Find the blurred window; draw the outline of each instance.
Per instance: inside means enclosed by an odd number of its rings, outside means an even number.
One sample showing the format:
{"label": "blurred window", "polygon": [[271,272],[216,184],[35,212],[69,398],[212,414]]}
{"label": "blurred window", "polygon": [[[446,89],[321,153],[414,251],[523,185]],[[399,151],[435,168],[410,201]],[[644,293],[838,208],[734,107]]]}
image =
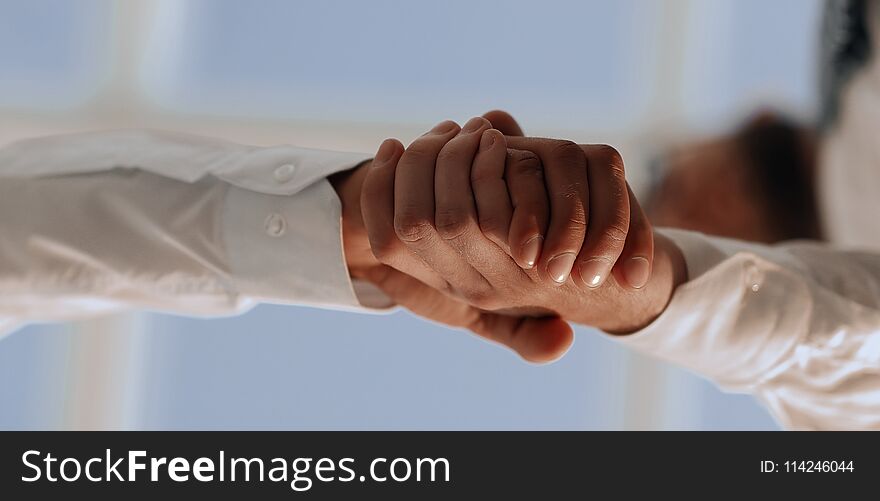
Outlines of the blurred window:
{"label": "blurred window", "polygon": [[692,8],[689,13],[684,66],[679,93],[685,120],[696,127],[707,126],[730,126],[729,121],[755,106],[770,103],[808,118],[817,108],[817,55],[820,13],[823,2],[819,0],[713,0],[691,2]]}
{"label": "blurred window", "polygon": [[279,116],[298,119],[415,122],[432,122],[441,117],[465,117],[492,107],[509,107],[530,125],[606,129],[632,125],[645,110],[651,96],[650,77],[656,57],[656,19],[663,6],[642,0],[512,0],[501,3],[464,0],[421,2],[386,0],[356,2],[335,0],[318,2],[212,0],[164,1],[153,36],[146,75],[148,91],[165,107],[216,114]]}
{"label": "blurred window", "polygon": [[0,107],[31,109],[64,108],[80,104],[96,94],[101,81],[106,76],[109,65],[111,26],[113,7],[109,0],[0,0]]}

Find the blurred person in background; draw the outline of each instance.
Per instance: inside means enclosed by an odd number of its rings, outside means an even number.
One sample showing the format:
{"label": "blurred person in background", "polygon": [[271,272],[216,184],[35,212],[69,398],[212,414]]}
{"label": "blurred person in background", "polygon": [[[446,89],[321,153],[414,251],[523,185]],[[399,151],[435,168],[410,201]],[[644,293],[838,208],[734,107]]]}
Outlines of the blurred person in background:
{"label": "blurred person in background", "polygon": [[773,243],[796,239],[821,240],[816,189],[816,134],[813,128],[770,111],[763,111],[748,120],[731,133],[677,146],[661,157],[652,165],[653,185],[645,200],[646,211],[655,226],[678,228],[719,236],[763,243]]}

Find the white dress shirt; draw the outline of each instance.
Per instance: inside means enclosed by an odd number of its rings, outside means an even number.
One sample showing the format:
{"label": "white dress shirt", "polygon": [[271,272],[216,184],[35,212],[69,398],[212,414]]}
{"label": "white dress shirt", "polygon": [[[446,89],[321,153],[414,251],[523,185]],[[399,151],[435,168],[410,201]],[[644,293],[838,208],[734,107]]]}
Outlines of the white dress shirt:
{"label": "white dress shirt", "polygon": [[822,142],[818,186],[823,226],[833,245],[791,243],[774,246],[755,245],[680,231],[664,230],[684,252],[690,281],[678,288],[665,312],[650,326],[634,335],[618,338],[624,343],[696,371],[729,390],[753,393],[765,402],[783,426],[793,429],[880,429],[880,57],[880,12],[875,11],[871,18],[875,58],[844,88],[838,124]]}
{"label": "white dress shirt", "polygon": [[340,230],[341,202],[325,177],[365,161],[367,155],[322,151],[288,146],[250,147],[201,137],[150,131],[118,131],[49,137],[22,141],[0,149],[0,324],[0,330],[7,332],[24,322],[66,320],[128,307],[204,315],[237,313],[258,302],[292,303],[340,307],[359,307],[344,261]]}

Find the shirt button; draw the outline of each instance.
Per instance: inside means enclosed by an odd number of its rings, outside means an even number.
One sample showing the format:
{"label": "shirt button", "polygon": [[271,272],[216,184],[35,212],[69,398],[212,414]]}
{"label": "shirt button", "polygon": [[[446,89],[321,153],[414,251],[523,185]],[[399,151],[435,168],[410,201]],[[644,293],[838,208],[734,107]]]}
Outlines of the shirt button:
{"label": "shirt button", "polygon": [[744,276],[745,284],[751,291],[756,293],[760,291],[763,279],[763,274],[759,268],[755,263],[751,262],[746,264],[746,267]]}
{"label": "shirt button", "polygon": [[286,232],[286,221],[283,216],[277,213],[272,213],[265,219],[264,227],[267,234],[272,237],[280,237]]}
{"label": "shirt button", "polygon": [[292,179],[294,175],[295,171],[295,166],[292,164],[284,164],[275,169],[274,174],[275,180],[279,183],[284,183]]}

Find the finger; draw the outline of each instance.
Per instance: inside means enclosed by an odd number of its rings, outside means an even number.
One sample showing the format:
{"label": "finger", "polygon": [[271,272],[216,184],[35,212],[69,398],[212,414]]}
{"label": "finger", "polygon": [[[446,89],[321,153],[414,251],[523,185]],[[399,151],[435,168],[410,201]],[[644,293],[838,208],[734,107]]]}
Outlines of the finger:
{"label": "finger", "polygon": [[505,176],[507,152],[506,142],[501,132],[494,129],[489,129],[482,133],[479,149],[473,163],[470,175],[470,180],[480,229],[487,238],[513,257],[508,240],[513,210]]}
{"label": "finger", "polygon": [[[441,238],[449,245],[491,284],[500,281],[509,281],[512,272],[521,273],[497,245],[493,244],[482,232],[478,220],[471,184],[471,172],[483,134],[491,125],[485,118],[477,117],[468,122],[460,133],[443,147],[437,158],[435,178],[435,198],[436,202],[435,225]],[[502,141],[495,149],[500,157],[499,166],[495,168],[503,173],[505,153],[503,137]],[[499,193],[502,202],[509,200],[505,186],[499,178],[503,192]]]}
{"label": "finger", "polygon": [[613,270],[616,279],[619,283],[628,285],[633,288],[638,289],[644,287],[650,278],[653,266],[654,246],[653,229],[641,206],[636,199],[631,189],[627,186],[630,208],[630,216],[629,229],[623,250]]}
{"label": "finger", "polygon": [[580,145],[587,160],[587,175],[590,188],[589,225],[583,246],[578,256],[576,268],[580,282],[587,287],[594,288],[601,286],[610,274],[624,247],[630,223],[630,207],[623,161],[616,149],[606,145]]}
{"label": "finger", "polygon": [[394,224],[399,238],[406,244],[414,244],[430,236],[433,231],[435,206],[434,196],[435,170],[437,157],[443,146],[459,132],[460,128],[454,122],[446,121],[440,123],[427,133],[413,141],[401,156],[397,166],[394,185]]}
{"label": "finger", "polygon": [[483,117],[490,121],[492,125],[492,127],[502,132],[502,134],[509,136],[524,136],[523,131],[515,119],[507,112],[500,110],[493,110],[484,114]]}
{"label": "finger", "polygon": [[380,146],[364,179],[361,195],[361,204],[362,214],[372,250],[381,261],[380,254],[386,255],[391,253],[397,242],[393,227],[394,207],[394,186],[395,168],[404,149],[401,143],[395,139],[386,139]]}
{"label": "finger", "polygon": [[[478,220],[474,198],[471,187],[471,172],[483,134],[491,125],[485,118],[477,117],[468,122],[459,134],[443,146],[437,158],[435,177],[435,227],[442,240],[455,250],[465,268],[469,265],[475,270],[490,284],[509,281],[512,273],[520,272],[497,245],[487,238],[481,230]],[[431,255],[437,252],[435,248],[430,248]],[[500,163],[503,170],[504,157],[502,156]],[[504,151],[503,142],[497,149]],[[458,272],[464,275],[468,273],[465,269]],[[506,190],[501,195],[507,200]],[[432,263],[438,257],[430,257]]]}
{"label": "finger", "polygon": [[423,282],[442,290],[449,288],[449,284],[409,251],[398,239],[394,229],[394,190],[396,166],[404,150],[403,145],[395,139],[387,139],[381,145],[363,182],[361,198],[361,207],[365,226],[373,254],[380,262],[406,270]]}
{"label": "finger", "polygon": [[394,226],[396,235],[411,252],[419,257],[450,284],[457,292],[465,297],[485,297],[491,288],[485,278],[481,275],[457,252],[440,237],[435,225],[435,178],[437,158],[443,148],[461,129],[453,122],[443,122],[427,134],[415,140],[402,155],[398,163],[394,186]]}
{"label": "finger", "polygon": [[441,237],[454,247],[460,250],[477,235],[482,239],[477,220],[477,214],[471,187],[471,171],[483,132],[491,126],[485,118],[477,117],[467,122],[459,134],[444,145],[437,156],[434,180],[435,215],[435,226]]}
{"label": "finger", "polygon": [[506,171],[507,185],[513,209],[508,240],[514,259],[522,269],[532,269],[540,258],[550,215],[550,206],[545,187],[543,167],[538,156],[529,151],[508,149]]}
{"label": "finger", "polygon": [[589,201],[585,154],[577,144],[569,141],[510,137],[508,141],[509,148],[520,148],[532,151],[539,156],[544,169],[545,182],[549,200],[551,217],[541,254],[539,268],[544,274],[558,284],[564,283],[569,277],[578,254],[581,249],[586,233],[586,224],[588,215]]}

